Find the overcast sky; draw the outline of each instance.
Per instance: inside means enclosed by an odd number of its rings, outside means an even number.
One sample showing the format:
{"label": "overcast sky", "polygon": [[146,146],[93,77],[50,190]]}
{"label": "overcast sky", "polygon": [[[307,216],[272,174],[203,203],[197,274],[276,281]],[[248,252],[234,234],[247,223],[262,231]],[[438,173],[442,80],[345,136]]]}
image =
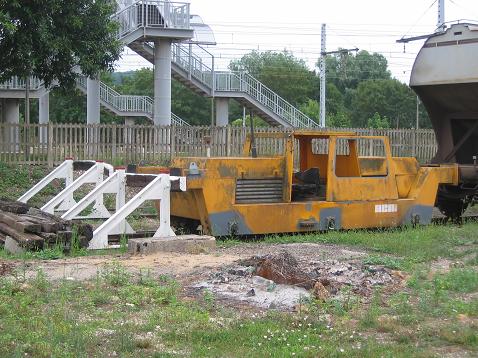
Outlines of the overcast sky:
{"label": "overcast sky", "polygon": [[[435,29],[437,21],[437,1],[433,0],[304,0],[285,1],[281,0],[191,0],[191,13],[199,15],[214,31],[217,45],[208,49],[215,55],[217,67],[225,69],[231,59],[238,58],[253,50],[289,50],[297,57],[305,60],[310,68],[314,69],[320,53],[320,31],[322,22],[327,24],[327,50],[331,51],[340,48],[357,48],[371,52],[378,52],[387,57],[393,76],[407,84],[415,57],[423,42],[418,41],[405,45],[395,43],[398,38],[432,33]],[[446,0],[445,21],[451,21],[465,19],[478,21],[478,0]],[[118,64],[117,70],[122,71],[147,67],[151,67],[149,63],[127,48]]]}

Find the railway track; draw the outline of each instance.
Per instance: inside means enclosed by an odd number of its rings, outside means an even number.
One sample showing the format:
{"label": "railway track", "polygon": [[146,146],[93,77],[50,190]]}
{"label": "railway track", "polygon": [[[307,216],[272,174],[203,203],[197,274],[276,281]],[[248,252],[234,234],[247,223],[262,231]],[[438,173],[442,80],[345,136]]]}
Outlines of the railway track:
{"label": "railway track", "polygon": [[[434,216],[432,219],[432,223],[439,224],[444,224],[451,223],[450,219],[447,219],[445,216],[441,215],[439,216]],[[478,221],[478,214],[469,214],[467,215],[463,215],[461,218],[461,222],[471,222]]]}

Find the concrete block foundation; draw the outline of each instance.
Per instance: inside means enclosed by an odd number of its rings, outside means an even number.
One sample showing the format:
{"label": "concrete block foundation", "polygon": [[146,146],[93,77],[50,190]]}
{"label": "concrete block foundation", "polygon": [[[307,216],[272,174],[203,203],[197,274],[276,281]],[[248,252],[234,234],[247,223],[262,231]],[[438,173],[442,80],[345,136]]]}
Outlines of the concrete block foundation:
{"label": "concrete block foundation", "polygon": [[188,235],[183,235],[181,236],[176,236],[164,238],[154,238],[130,239],[128,243],[128,253],[135,255],[141,254],[146,255],[161,252],[170,252],[194,254],[207,253],[213,252],[216,247],[216,239],[210,236]]}

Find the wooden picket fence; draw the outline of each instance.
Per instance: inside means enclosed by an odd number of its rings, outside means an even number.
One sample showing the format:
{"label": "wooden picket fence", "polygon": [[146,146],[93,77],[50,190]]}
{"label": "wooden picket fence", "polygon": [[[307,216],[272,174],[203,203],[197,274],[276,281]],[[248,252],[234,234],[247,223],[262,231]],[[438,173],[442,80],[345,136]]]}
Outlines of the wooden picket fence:
{"label": "wooden picket fence", "polygon": [[[131,163],[152,164],[167,164],[172,158],[180,156],[206,156],[209,147],[211,156],[242,156],[242,147],[249,129],[242,127],[184,127],[132,126],[107,124],[95,125],[73,124],[2,124],[0,126],[0,162],[22,165],[47,165],[51,167],[60,163],[66,158],[78,160],[92,159],[105,161],[115,165],[123,165]],[[393,156],[414,156],[421,162],[428,162],[434,155],[437,149],[433,130],[391,129],[384,130],[370,129],[362,129],[330,128],[326,130],[351,131],[366,135],[384,135],[390,137]],[[282,153],[284,149],[284,140],[276,139],[258,139],[259,155],[270,155]],[[291,132],[286,128],[257,128],[255,132]],[[367,152],[367,148],[361,148],[361,153]]]}

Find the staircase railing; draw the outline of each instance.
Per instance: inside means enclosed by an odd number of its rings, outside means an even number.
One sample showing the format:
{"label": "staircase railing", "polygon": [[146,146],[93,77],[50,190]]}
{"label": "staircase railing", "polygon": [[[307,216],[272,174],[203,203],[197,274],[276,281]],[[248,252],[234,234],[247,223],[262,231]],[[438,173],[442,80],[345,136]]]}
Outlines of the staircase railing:
{"label": "staircase railing", "polygon": [[[318,127],[317,123],[248,73],[244,72],[214,72],[214,56],[199,45],[186,45],[178,43],[173,43],[172,50],[172,62],[181,68],[190,79],[194,78],[210,89],[210,95],[214,96],[214,91],[229,92],[240,92],[246,94],[289,124],[294,127]],[[120,24],[119,38],[123,38],[129,33],[139,27],[148,26],[180,27],[189,28],[189,5],[184,3],[171,3],[167,1],[144,1],[140,0],[119,12],[116,17]],[[183,17],[186,13],[188,17],[187,22]],[[201,55],[196,53],[201,50]],[[177,17],[172,13],[178,13]],[[210,60],[210,66],[206,62]]]}
{"label": "staircase railing", "polygon": [[[147,115],[151,119],[153,115],[153,100],[148,96],[122,95],[104,83],[100,81],[100,100],[106,103],[112,107],[118,112],[127,113],[139,113]],[[172,113],[172,125],[183,125],[187,127],[188,123],[176,115]],[[77,79],[77,83],[86,93],[87,87],[87,81],[86,77],[80,77]]]}
{"label": "staircase railing", "polygon": [[139,28],[148,27],[163,27],[179,29],[190,29],[190,4],[181,2],[160,1],[154,0],[139,0],[123,9],[118,12],[114,17],[119,24],[118,35],[121,38]]}
{"label": "staircase railing", "polygon": [[197,45],[192,46],[175,43],[172,49],[172,61],[190,75],[195,78],[208,87],[215,91],[230,92],[239,92],[246,93],[261,104],[294,127],[318,127],[318,124],[302,112],[262,83],[246,72],[215,72],[213,68],[206,65],[202,57],[197,55],[197,51],[200,50],[210,56],[212,61],[213,55],[201,47]]}
{"label": "staircase railing", "polygon": [[[24,90],[26,87],[26,81],[23,79],[16,77],[14,77],[9,80],[0,84],[0,89],[3,90]],[[31,78],[30,79],[30,89],[33,90],[37,90],[41,88],[43,84],[39,79],[33,77]]]}
{"label": "staircase railing", "polygon": [[[211,89],[213,88],[213,77],[214,73],[213,66],[213,55],[198,45],[191,46],[178,43],[173,43],[172,48],[172,61],[189,74]],[[200,56],[194,52],[194,49],[199,50],[209,59],[210,65],[208,65],[205,58]]]}
{"label": "staircase railing", "polygon": [[190,124],[185,121],[181,118],[175,114],[173,113],[171,113],[171,116],[172,124],[176,126],[190,126]]}
{"label": "staircase railing", "polygon": [[318,124],[302,112],[262,83],[246,72],[215,72],[215,90],[226,92],[241,92],[247,94],[271,111],[289,123],[292,127],[318,127]]}

